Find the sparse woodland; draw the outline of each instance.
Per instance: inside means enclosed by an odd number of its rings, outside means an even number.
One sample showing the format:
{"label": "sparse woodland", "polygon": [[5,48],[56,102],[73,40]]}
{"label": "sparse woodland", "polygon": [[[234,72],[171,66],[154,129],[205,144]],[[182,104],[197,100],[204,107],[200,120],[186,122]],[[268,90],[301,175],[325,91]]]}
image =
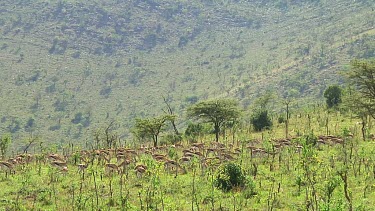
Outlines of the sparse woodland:
{"label": "sparse woodland", "polygon": [[239,210],[374,210],[375,198],[375,59],[374,1],[369,0],[312,0],[290,1],[258,0],[247,1],[177,0],[130,0],[122,1],[100,0],[62,0],[44,1],[4,0],[0,5],[0,88],[0,210],[209,210],[214,211]]}
{"label": "sparse woodland", "polygon": [[[137,138],[139,142],[125,146],[111,129],[113,123],[96,135],[97,142],[88,149],[79,149],[72,144],[67,145],[61,151],[41,145],[32,144],[28,151],[38,152],[13,154],[9,151],[0,164],[1,206],[7,210],[197,210],[371,210],[375,201],[375,137],[373,133],[373,121],[368,115],[365,120],[360,118],[344,103],[332,108],[320,103],[300,111],[288,107],[288,118],[283,117],[285,112],[272,116],[272,126],[256,132],[249,121],[239,121],[235,124],[227,124],[220,128],[219,142],[216,141],[214,122],[208,121],[197,123],[184,134],[179,133],[180,139],[167,139],[169,132],[175,132],[172,127],[166,127],[171,122],[163,121],[159,135],[161,140],[156,146],[151,134],[145,133]],[[147,120],[142,130],[155,127]],[[197,104],[195,108],[214,104],[210,100],[208,104]],[[216,115],[222,117],[217,106]],[[281,105],[290,104],[284,101]],[[363,138],[363,124],[365,126]]]}

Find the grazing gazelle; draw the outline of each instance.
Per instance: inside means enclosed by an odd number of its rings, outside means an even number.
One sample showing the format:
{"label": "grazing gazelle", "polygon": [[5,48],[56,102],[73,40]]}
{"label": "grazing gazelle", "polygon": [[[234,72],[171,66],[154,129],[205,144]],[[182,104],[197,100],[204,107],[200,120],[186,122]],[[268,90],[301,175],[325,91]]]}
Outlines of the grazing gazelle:
{"label": "grazing gazelle", "polygon": [[84,172],[85,170],[86,168],[87,170],[88,164],[78,164],[78,172]]}
{"label": "grazing gazelle", "polygon": [[119,173],[119,169],[117,165],[116,164],[109,163],[105,164],[106,173],[107,171],[110,175],[111,174],[116,171],[118,173]]}
{"label": "grazing gazelle", "polygon": [[6,170],[6,175],[8,175],[8,173],[11,174],[13,173],[14,175],[15,171],[12,164],[8,162],[4,161],[0,161],[0,168],[4,168],[8,170],[7,172]]}
{"label": "grazing gazelle", "polygon": [[142,175],[146,172],[147,168],[145,165],[140,164],[135,167],[136,174],[138,178],[141,177],[142,177]]}
{"label": "grazing gazelle", "polygon": [[66,162],[58,161],[53,161],[52,160],[51,165],[60,169],[61,170],[65,168],[67,168],[67,163]]}

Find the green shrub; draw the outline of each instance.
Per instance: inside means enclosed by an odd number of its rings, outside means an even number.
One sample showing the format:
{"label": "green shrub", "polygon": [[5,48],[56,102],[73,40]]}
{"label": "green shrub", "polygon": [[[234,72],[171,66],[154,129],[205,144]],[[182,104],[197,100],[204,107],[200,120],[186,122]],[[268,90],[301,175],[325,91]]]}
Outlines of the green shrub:
{"label": "green shrub", "polygon": [[261,130],[270,128],[272,126],[272,122],[269,116],[268,115],[268,111],[266,110],[262,110],[264,111],[260,111],[254,114],[251,119],[251,122],[253,126],[255,131],[261,131]]}
{"label": "green shrub", "polygon": [[256,184],[255,183],[251,177],[246,177],[246,180],[245,189],[243,193],[245,198],[248,199],[256,195],[257,193],[255,189],[256,188]]}
{"label": "green shrub", "polygon": [[279,124],[287,122],[286,121],[284,116],[279,116],[278,118],[278,122]]}
{"label": "green shrub", "polygon": [[221,165],[216,172],[216,174],[214,184],[215,186],[225,192],[230,191],[232,188],[237,187],[244,187],[246,183],[246,179],[241,168],[238,164],[232,163],[228,163]]}
{"label": "green shrub", "polygon": [[186,130],[185,131],[185,135],[189,142],[196,142],[197,137],[198,137],[204,133],[204,128],[202,124],[197,124],[189,123],[189,124]]}
{"label": "green shrub", "polygon": [[305,141],[306,145],[308,145],[315,146],[317,142],[318,139],[317,136],[316,136],[312,133],[309,134],[304,136],[303,138],[304,138],[306,142]]}
{"label": "green shrub", "polygon": [[3,135],[0,140],[0,158],[4,158],[11,143],[11,136],[9,135]]}
{"label": "green shrub", "polygon": [[182,141],[182,137],[181,135],[171,134],[167,134],[166,136],[165,134],[164,140],[165,144],[175,144],[181,141]]}

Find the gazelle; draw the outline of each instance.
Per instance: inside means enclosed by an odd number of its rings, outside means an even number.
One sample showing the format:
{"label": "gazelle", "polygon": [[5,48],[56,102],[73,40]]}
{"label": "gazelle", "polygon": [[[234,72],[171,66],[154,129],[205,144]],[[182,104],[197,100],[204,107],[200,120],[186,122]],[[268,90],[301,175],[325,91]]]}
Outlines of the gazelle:
{"label": "gazelle", "polygon": [[109,163],[105,164],[106,173],[107,171],[110,175],[111,174],[115,171],[118,173],[119,173],[119,169],[117,165],[112,163]]}
{"label": "gazelle", "polygon": [[142,177],[142,175],[146,172],[147,168],[145,165],[140,164],[135,167],[136,174],[138,178],[141,177]]}
{"label": "gazelle", "polygon": [[78,164],[78,172],[84,172],[85,170],[86,168],[87,170],[88,164]]}
{"label": "gazelle", "polygon": [[67,163],[65,162],[57,161],[53,161],[52,160],[51,165],[60,169],[61,170],[65,168],[67,169]]}
{"label": "gazelle", "polygon": [[51,160],[52,161],[54,161],[65,162],[65,161],[60,155],[56,154],[49,154],[47,158]]}
{"label": "gazelle", "polygon": [[0,161],[0,167],[3,168],[7,169],[8,171],[6,173],[7,175],[9,171],[9,174],[12,174],[13,173],[14,175],[15,171],[13,165],[11,163],[4,161]]}
{"label": "gazelle", "polygon": [[122,169],[122,173],[125,173],[127,169],[127,166],[131,163],[130,160],[126,159],[125,160],[121,162],[118,166],[118,167],[121,172],[121,167]]}

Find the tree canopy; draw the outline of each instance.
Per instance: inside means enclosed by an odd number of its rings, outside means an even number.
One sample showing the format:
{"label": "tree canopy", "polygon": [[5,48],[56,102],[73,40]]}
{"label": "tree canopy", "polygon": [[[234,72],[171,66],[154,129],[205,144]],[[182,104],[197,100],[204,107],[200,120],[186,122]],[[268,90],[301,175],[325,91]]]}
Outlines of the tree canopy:
{"label": "tree canopy", "polygon": [[349,73],[348,78],[350,82],[355,88],[358,92],[359,96],[355,99],[357,99],[356,105],[359,107],[364,108],[368,111],[368,114],[375,118],[375,60],[354,60],[351,64],[351,70]]}
{"label": "tree canopy", "polygon": [[216,141],[219,142],[219,135],[220,131],[224,124],[232,121],[236,121],[240,116],[241,113],[236,100],[230,99],[214,99],[205,101],[195,104],[188,108],[187,113],[188,113],[188,117],[195,118],[202,120],[203,122],[210,123],[214,124],[214,132],[216,137]]}
{"label": "tree canopy", "polygon": [[164,115],[156,117],[147,119],[136,119],[136,124],[135,124],[133,133],[138,137],[141,138],[147,138],[151,137],[153,141],[154,147],[156,147],[158,143],[158,137],[161,131],[162,132],[165,128],[166,122],[169,121],[174,121],[176,117],[177,116],[171,115]]}
{"label": "tree canopy", "polygon": [[324,97],[326,98],[326,103],[329,109],[330,108],[331,108],[339,105],[342,101],[342,89],[337,85],[331,85],[326,89],[324,93]]}
{"label": "tree canopy", "polygon": [[261,131],[265,128],[269,128],[272,127],[272,122],[268,114],[268,111],[266,110],[259,110],[258,112],[254,113],[254,114],[251,118],[251,122],[253,125],[255,131]]}

